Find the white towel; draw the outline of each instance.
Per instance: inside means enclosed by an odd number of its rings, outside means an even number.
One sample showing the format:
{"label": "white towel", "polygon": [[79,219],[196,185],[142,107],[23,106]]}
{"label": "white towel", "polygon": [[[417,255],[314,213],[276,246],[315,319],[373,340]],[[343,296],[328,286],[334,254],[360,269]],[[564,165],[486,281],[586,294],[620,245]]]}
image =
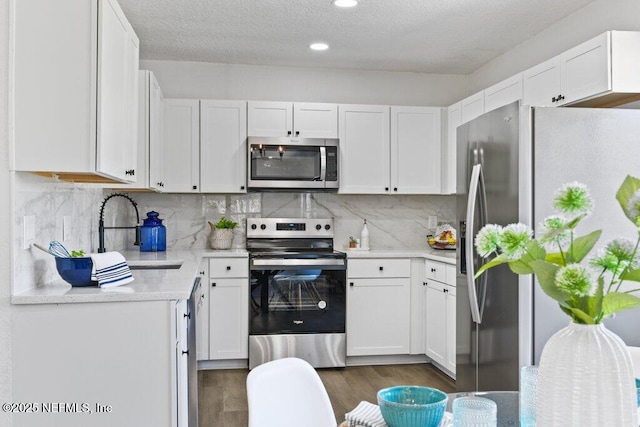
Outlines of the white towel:
{"label": "white towel", "polygon": [[346,422],[347,420],[350,426],[377,427],[388,427],[382,416],[379,406],[366,401],[361,401],[355,409],[345,415]]}
{"label": "white towel", "polygon": [[98,280],[98,285],[102,288],[108,288],[123,285],[134,280],[128,265],[123,255],[118,252],[107,252],[103,253],[90,254],[93,263],[92,276],[92,280]]}

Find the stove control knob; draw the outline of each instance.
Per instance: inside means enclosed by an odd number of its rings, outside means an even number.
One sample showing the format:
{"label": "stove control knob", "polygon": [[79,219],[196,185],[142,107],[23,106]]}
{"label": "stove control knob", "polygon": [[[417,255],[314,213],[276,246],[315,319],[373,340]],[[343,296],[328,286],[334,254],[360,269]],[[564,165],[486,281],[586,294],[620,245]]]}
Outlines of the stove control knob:
{"label": "stove control knob", "polygon": [[322,228],[320,224],[317,224],[315,228],[317,229],[315,230],[321,230],[321,228]]}
{"label": "stove control knob", "polygon": [[253,230],[257,229],[257,225],[256,224],[252,224],[251,227],[252,231]]}
{"label": "stove control knob", "polygon": [[325,230],[330,230],[331,226],[328,224],[325,225]]}
{"label": "stove control knob", "polygon": [[265,230],[266,229],[266,225],[265,224],[261,224],[263,225],[260,225],[261,230]]}

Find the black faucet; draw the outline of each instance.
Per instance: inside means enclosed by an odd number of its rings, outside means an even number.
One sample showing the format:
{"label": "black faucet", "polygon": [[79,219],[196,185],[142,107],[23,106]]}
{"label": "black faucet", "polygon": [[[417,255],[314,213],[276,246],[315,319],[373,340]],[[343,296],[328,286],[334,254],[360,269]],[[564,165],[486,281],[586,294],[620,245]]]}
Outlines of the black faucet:
{"label": "black faucet", "polygon": [[[134,245],[139,246],[141,245],[141,233],[139,213],[136,202],[132,198],[125,194],[119,193],[115,193],[106,197],[102,203],[100,210],[99,227],[99,244],[98,253],[104,253],[106,250],[104,246],[104,229],[135,229],[136,234]],[[106,204],[110,199],[115,197],[122,197],[130,201],[134,208],[136,213],[136,225],[128,227],[104,227],[104,209]]]}

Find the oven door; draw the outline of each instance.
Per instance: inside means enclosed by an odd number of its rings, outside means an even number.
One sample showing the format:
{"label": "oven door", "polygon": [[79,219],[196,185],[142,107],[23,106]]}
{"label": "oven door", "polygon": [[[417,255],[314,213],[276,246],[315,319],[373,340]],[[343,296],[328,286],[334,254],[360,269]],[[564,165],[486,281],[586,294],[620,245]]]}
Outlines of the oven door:
{"label": "oven door", "polygon": [[262,188],[276,189],[299,188],[315,188],[319,189],[330,188],[338,188],[337,165],[337,141],[320,139],[302,139],[295,142],[285,138],[252,138],[249,144],[248,163],[248,185],[249,189]]}
{"label": "oven door", "polygon": [[252,257],[251,262],[249,326],[250,335],[293,334],[345,333],[346,291],[346,259],[320,259],[309,258],[301,259],[262,257]]}

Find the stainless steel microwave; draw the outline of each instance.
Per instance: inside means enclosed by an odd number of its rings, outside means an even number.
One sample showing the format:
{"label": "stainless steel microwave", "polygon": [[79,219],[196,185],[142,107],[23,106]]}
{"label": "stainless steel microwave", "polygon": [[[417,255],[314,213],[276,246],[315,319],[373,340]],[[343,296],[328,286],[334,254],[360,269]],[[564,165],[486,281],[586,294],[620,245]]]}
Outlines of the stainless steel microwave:
{"label": "stainless steel microwave", "polygon": [[337,190],[339,185],[338,176],[338,140],[313,138],[302,139],[249,137],[248,142],[248,189],[253,190],[265,189],[270,190],[303,189],[330,190]]}

